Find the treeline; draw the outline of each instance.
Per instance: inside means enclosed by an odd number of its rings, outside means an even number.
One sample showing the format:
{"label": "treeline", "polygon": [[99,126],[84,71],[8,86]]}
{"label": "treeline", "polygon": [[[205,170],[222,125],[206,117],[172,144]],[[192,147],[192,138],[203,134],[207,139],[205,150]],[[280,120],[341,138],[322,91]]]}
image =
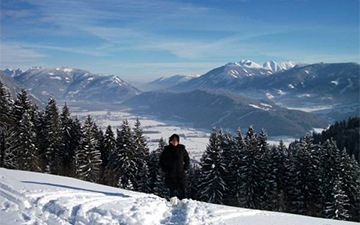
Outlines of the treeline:
{"label": "treeline", "polygon": [[[360,221],[360,205],[359,201],[360,187],[359,168],[358,163],[343,150],[339,150],[334,140],[327,140],[321,144],[315,144],[311,135],[307,135],[287,148],[281,140],[278,146],[268,144],[266,131],[262,130],[258,136],[251,125],[244,138],[239,128],[237,135],[233,136],[221,129],[212,131],[208,145],[201,159],[200,165],[192,165],[188,172],[188,198],[208,202],[255,209],[259,209],[346,220]],[[136,121],[132,129],[127,120],[123,120],[121,127],[114,133],[110,125],[103,133],[89,115],[82,124],[77,118],[72,118],[66,103],[60,113],[54,99],[50,98],[45,110],[40,110],[29,99],[25,90],[20,91],[14,101],[0,81],[0,166],[7,168],[42,172],[79,178],[84,180],[142,192],[153,193],[162,197],[168,197],[168,191],[164,183],[164,176],[158,165],[160,155],[167,143],[161,138],[157,149],[150,153],[139,120]]]}
{"label": "treeline", "polygon": [[355,159],[360,163],[360,117],[351,117],[346,120],[337,121],[332,125],[325,130],[320,133],[314,133],[313,135],[314,143],[318,144],[323,143],[328,139],[333,138],[337,145],[340,150],[345,148],[349,155],[352,156],[354,155]]}
{"label": "treeline", "polygon": [[321,144],[314,144],[310,133],[303,137],[295,144],[290,145],[288,150],[281,140],[278,146],[268,144],[266,131],[262,129],[258,136],[251,125],[243,138],[240,128],[235,138],[225,131],[214,129],[211,134],[208,146],[201,160],[200,167],[195,170],[197,184],[195,192],[199,199],[209,202],[248,208],[293,213],[312,216],[345,220],[360,221],[360,173],[359,166],[356,160],[343,150],[339,150],[334,140],[330,139]]}

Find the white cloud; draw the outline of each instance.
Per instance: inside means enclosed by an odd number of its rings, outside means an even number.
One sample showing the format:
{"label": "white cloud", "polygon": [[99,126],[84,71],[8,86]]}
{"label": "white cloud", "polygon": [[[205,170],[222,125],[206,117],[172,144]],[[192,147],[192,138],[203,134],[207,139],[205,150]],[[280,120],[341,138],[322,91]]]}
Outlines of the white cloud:
{"label": "white cloud", "polygon": [[40,64],[39,63],[39,59],[42,59],[47,56],[45,55],[37,52],[30,49],[28,49],[24,48],[17,44],[9,44],[1,42],[0,45],[0,68],[13,67],[13,68],[20,67],[29,67]]}

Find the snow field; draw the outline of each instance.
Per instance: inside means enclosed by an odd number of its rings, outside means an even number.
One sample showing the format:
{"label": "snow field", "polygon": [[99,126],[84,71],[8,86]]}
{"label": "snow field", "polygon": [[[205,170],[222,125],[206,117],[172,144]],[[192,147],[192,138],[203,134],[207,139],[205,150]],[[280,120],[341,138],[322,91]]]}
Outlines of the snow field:
{"label": "snow field", "polygon": [[359,224],[355,223],[325,219],[281,213],[247,209],[206,203],[189,199],[177,200],[173,203],[152,194],[148,194],[121,189],[83,181],[72,178],[24,171],[11,170],[0,168],[0,217],[1,225],[29,224],[48,225],[67,225],[71,224],[78,225],[90,224],[131,225],[150,224],[148,225],[165,224],[200,225],[204,224],[211,225],[233,225],[237,224],[252,225],[264,224],[271,225],[326,225],[349,224]]}

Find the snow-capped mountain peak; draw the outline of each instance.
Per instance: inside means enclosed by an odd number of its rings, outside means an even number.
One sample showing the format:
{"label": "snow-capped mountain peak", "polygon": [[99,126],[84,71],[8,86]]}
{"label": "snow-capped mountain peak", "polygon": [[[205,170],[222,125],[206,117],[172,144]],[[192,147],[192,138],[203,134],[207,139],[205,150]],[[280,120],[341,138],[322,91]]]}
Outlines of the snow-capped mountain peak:
{"label": "snow-capped mountain peak", "polygon": [[262,68],[262,66],[250,60],[240,60],[238,64],[242,66],[245,66],[251,68]]}
{"label": "snow-capped mountain peak", "polygon": [[263,68],[267,69],[273,72],[274,73],[284,70],[287,70],[292,68],[296,66],[296,63],[295,63],[291,61],[282,62],[278,63],[274,61],[268,61],[263,64]]}
{"label": "snow-capped mountain peak", "polygon": [[11,77],[15,77],[15,76],[19,75],[25,71],[20,68],[15,69],[7,68],[4,70],[4,73],[11,76]]}

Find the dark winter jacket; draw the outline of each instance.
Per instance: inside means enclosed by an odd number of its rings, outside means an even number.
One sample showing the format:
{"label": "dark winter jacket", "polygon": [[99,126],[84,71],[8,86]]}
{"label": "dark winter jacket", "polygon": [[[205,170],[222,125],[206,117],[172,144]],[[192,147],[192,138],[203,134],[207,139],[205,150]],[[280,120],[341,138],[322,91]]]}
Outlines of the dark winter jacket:
{"label": "dark winter jacket", "polygon": [[188,153],[186,150],[184,145],[180,144],[179,143],[176,147],[171,144],[167,145],[169,146],[165,146],[164,150],[161,155],[160,158],[159,165],[161,169],[165,172],[165,178],[180,178],[185,177],[185,170],[188,170],[190,165],[190,161]]}

